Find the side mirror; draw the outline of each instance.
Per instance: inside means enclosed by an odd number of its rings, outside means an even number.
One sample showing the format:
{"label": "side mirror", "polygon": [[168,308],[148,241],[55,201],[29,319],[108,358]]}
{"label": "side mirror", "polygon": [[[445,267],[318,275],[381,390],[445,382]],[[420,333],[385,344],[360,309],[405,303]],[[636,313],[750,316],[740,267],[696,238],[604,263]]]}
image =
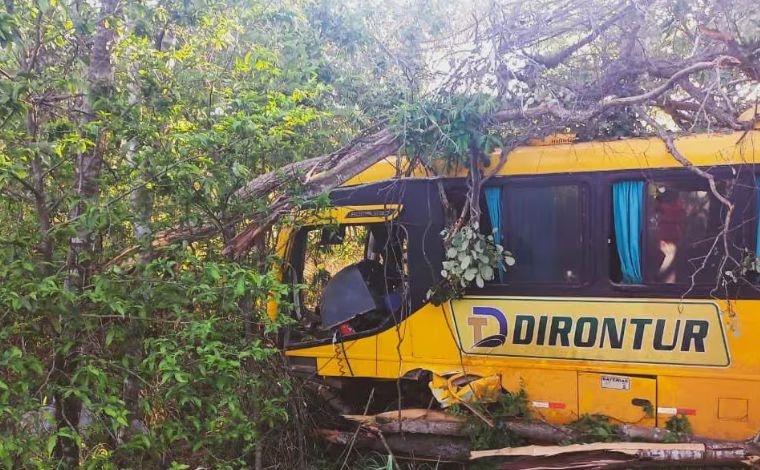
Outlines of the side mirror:
{"label": "side mirror", "polygon": [[343,243],[345,237],[346,229],[345,225],[338,226],[332,225],[322,228],[320,238],[320,246],[325,247],[325,246],[340,245]]}

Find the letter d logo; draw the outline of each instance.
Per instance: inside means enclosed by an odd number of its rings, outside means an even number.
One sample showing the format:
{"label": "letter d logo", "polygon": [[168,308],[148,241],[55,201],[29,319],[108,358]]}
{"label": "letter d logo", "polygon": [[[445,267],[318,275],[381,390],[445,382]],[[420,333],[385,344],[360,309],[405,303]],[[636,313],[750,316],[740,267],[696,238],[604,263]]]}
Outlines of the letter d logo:
{"label": "letter d logo", "polygon": [[[468,319],[468,323],[473,329],[473,334],[474,342],[473,347],[496,347],[505,344],[507,333],[507,319],[501,311],[492,307],[473,307],[472,316]],[[483,338],[483,328],[488,325],[488,317],[492,317],[498,322],[499,328],[499,333]]]}

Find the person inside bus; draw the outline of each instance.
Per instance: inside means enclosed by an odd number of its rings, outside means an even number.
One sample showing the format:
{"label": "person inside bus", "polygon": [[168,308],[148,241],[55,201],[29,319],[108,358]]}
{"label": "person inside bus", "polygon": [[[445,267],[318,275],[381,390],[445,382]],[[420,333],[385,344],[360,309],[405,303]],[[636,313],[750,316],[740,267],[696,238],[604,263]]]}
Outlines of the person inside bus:
{"label": "person inside bus", "polygon": [[686,210],[676,190],[664,189],[655,197],[655,207],[657,248],[662,256],[656,276],[657,281],[670,284],[677,282],[677,270],[681,261],[680,256],[679,244],[683,235],[683,225],[686,214]]}

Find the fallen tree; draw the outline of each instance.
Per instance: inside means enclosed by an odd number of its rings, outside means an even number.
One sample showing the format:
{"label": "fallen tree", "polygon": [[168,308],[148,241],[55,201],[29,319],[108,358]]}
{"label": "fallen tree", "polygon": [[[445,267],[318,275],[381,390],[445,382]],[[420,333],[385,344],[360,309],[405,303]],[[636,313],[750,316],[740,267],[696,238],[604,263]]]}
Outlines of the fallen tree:
{"label": "fallen tree", "polygon": [[[741,35],[741,26],[752,18],[743,18],[736,12],[752,10],[752,3],[736,2],[732,9],[713,3],[688,11],[692,24],[677,24],[686,13],[667,3],[650,0],[636,3],[570,2],[559,9],[552,3],[532,6],[497,1],[484,11],[474,11],[472,21],[451,38],[433,41],[429,46],[449,57],[450,69],[438,87],[424,99],[406,103],[398,113],[380,121],[338,151],[288,164],[242,184],[231,198],[243,208],[252,201],[266,199],[266,210],[259,213],[240,213],[223,220],[165,230],[154,237],[153,248],[158,250],[173,243],[198,241],[227,231],[225,253],[236,258],[245,253],[277,220],[293,208],[335,188],[383,158],[404,151],[414,164],[428,165],[434,158],[463,160],[471,169],[471,206],[476,213],[480,179],[478,162],[497,141],[504,150],[499,167],[508,159],[508,150],[528,137],[540,137],[569,130],[590,138],[612,138],[622,135],[663,134],[660,127],[652,128],[654,121],[665,122],[673,130],[750,129],[754,122],[739,122],[738,115],[750,105],[746,88],[760,81],[760,49],[754,41]],[[672,15],[676,22],[672,34],[679,37],[678,47],[665,54],[659,38],[651,36],[651,27],[662,16]],[[389,55],[405,68],[404,52],[382,45]],[[425,74],[424,70],[405,69],[405,74]],[[461,51],[461,42],[473,44],[474,48]],[[587,60],[591,51],[596,51],[593,66]],[[471,92],[485,87],[489,92],[484,95]],[[292,188],[298,188],[297,198],[291,198]],[[485,50],[493,56],[484,61]],[[686,165],[680,155],[673,156]]]}
{"label": "fallen tree", "polygon": [[385,436],[380,433],[374,433],[366,431],[351,432],[319,429],[318,433],[326,442],[343,446],[349,446],[360,449],[369,449],[396,455],[401,455],[420,460],[426,460],[456,462],[464,462],[469,460],[470,456],[469,444],[466,439],[447,436],[423,435],[403,435],[397,434]]}
{"label": "fallen tree", "polygon": [[[486,458],[508,458],[503,468],[598,468],[626,463],[656,463],[673,462],[699,464],[729,464],[741,462],[751,456],[751,450],[744,442],[718,441],[689,436],[677,435],[668,430],[627,425],[618,426],[620,442],[579,443],[560,445],[534,445],[470,451],[468,437],[473,431],[472,422],[462,416],[455,416],[439,410],[405,409],[372,415],[343,415],[345,419],[359,427],[354,431],[319,430],[319,435],[329,443],[379,451],[399,456],[461,462]],[[554,425],[540,421],[514,418],[502,418],[497,421],[501,429],[533,443],[554,444],[580,441],[588,437],[571,426]],[[689,442],[672,442],[679,439]]]}
{"label": "fallen tree", "polygon": [[[413,409],[404,409],[399,411],[392,411],[370,416],[364,415],[342,415],[345,419],[357,425],[387,433],[433,434],[451,436],[468,436],[472,430],[472,422],[463,416],[454,416],[441,410]],[[589,438],[587,434],[571,426],[551,424],[543,421],[521,418],[503,417],[494,422],[502,429],[530,442],[545,444],[558,444],[568,442],[577,442]],[[677,434],[666,429],[646,427],[627,424],[621,424],[615,428],[618,433],[617,437],[621,440],[632,440],[661,443],[683,441],[706,443],[718,445],[724,442]]]}

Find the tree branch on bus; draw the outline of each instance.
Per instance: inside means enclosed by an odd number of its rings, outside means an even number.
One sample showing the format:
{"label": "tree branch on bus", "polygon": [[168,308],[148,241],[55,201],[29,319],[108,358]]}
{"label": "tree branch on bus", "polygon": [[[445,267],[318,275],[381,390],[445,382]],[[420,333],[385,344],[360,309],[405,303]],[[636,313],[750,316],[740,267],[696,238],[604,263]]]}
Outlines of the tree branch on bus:
{"label": "tree branch on bus", "polygon": [[716,283],[712,292],[714,292],[724,285],[724,277],[726,273],[726,266],[729,261],[735,264],[732,267],[741,267],[741,263],[732,257],[729,250],[729,238],[730,228],[735,206],[728,197],[720,192],[717,187],[714,175],[696,166],[678,150],[672,137],[665,128],[661,125],[640,106],[637,110],[641,116],[656,132],[659,137],[665,144],[670,154],[685,168],[707,181],[712,194],[726,209],[723,224],[698,268],[691,274],[689,287],[682,296],[686,296],[695,288],[697,275],[706,268],[711,255],[715,252],[718,242],[722,243],[723,251],[717,274]]}

